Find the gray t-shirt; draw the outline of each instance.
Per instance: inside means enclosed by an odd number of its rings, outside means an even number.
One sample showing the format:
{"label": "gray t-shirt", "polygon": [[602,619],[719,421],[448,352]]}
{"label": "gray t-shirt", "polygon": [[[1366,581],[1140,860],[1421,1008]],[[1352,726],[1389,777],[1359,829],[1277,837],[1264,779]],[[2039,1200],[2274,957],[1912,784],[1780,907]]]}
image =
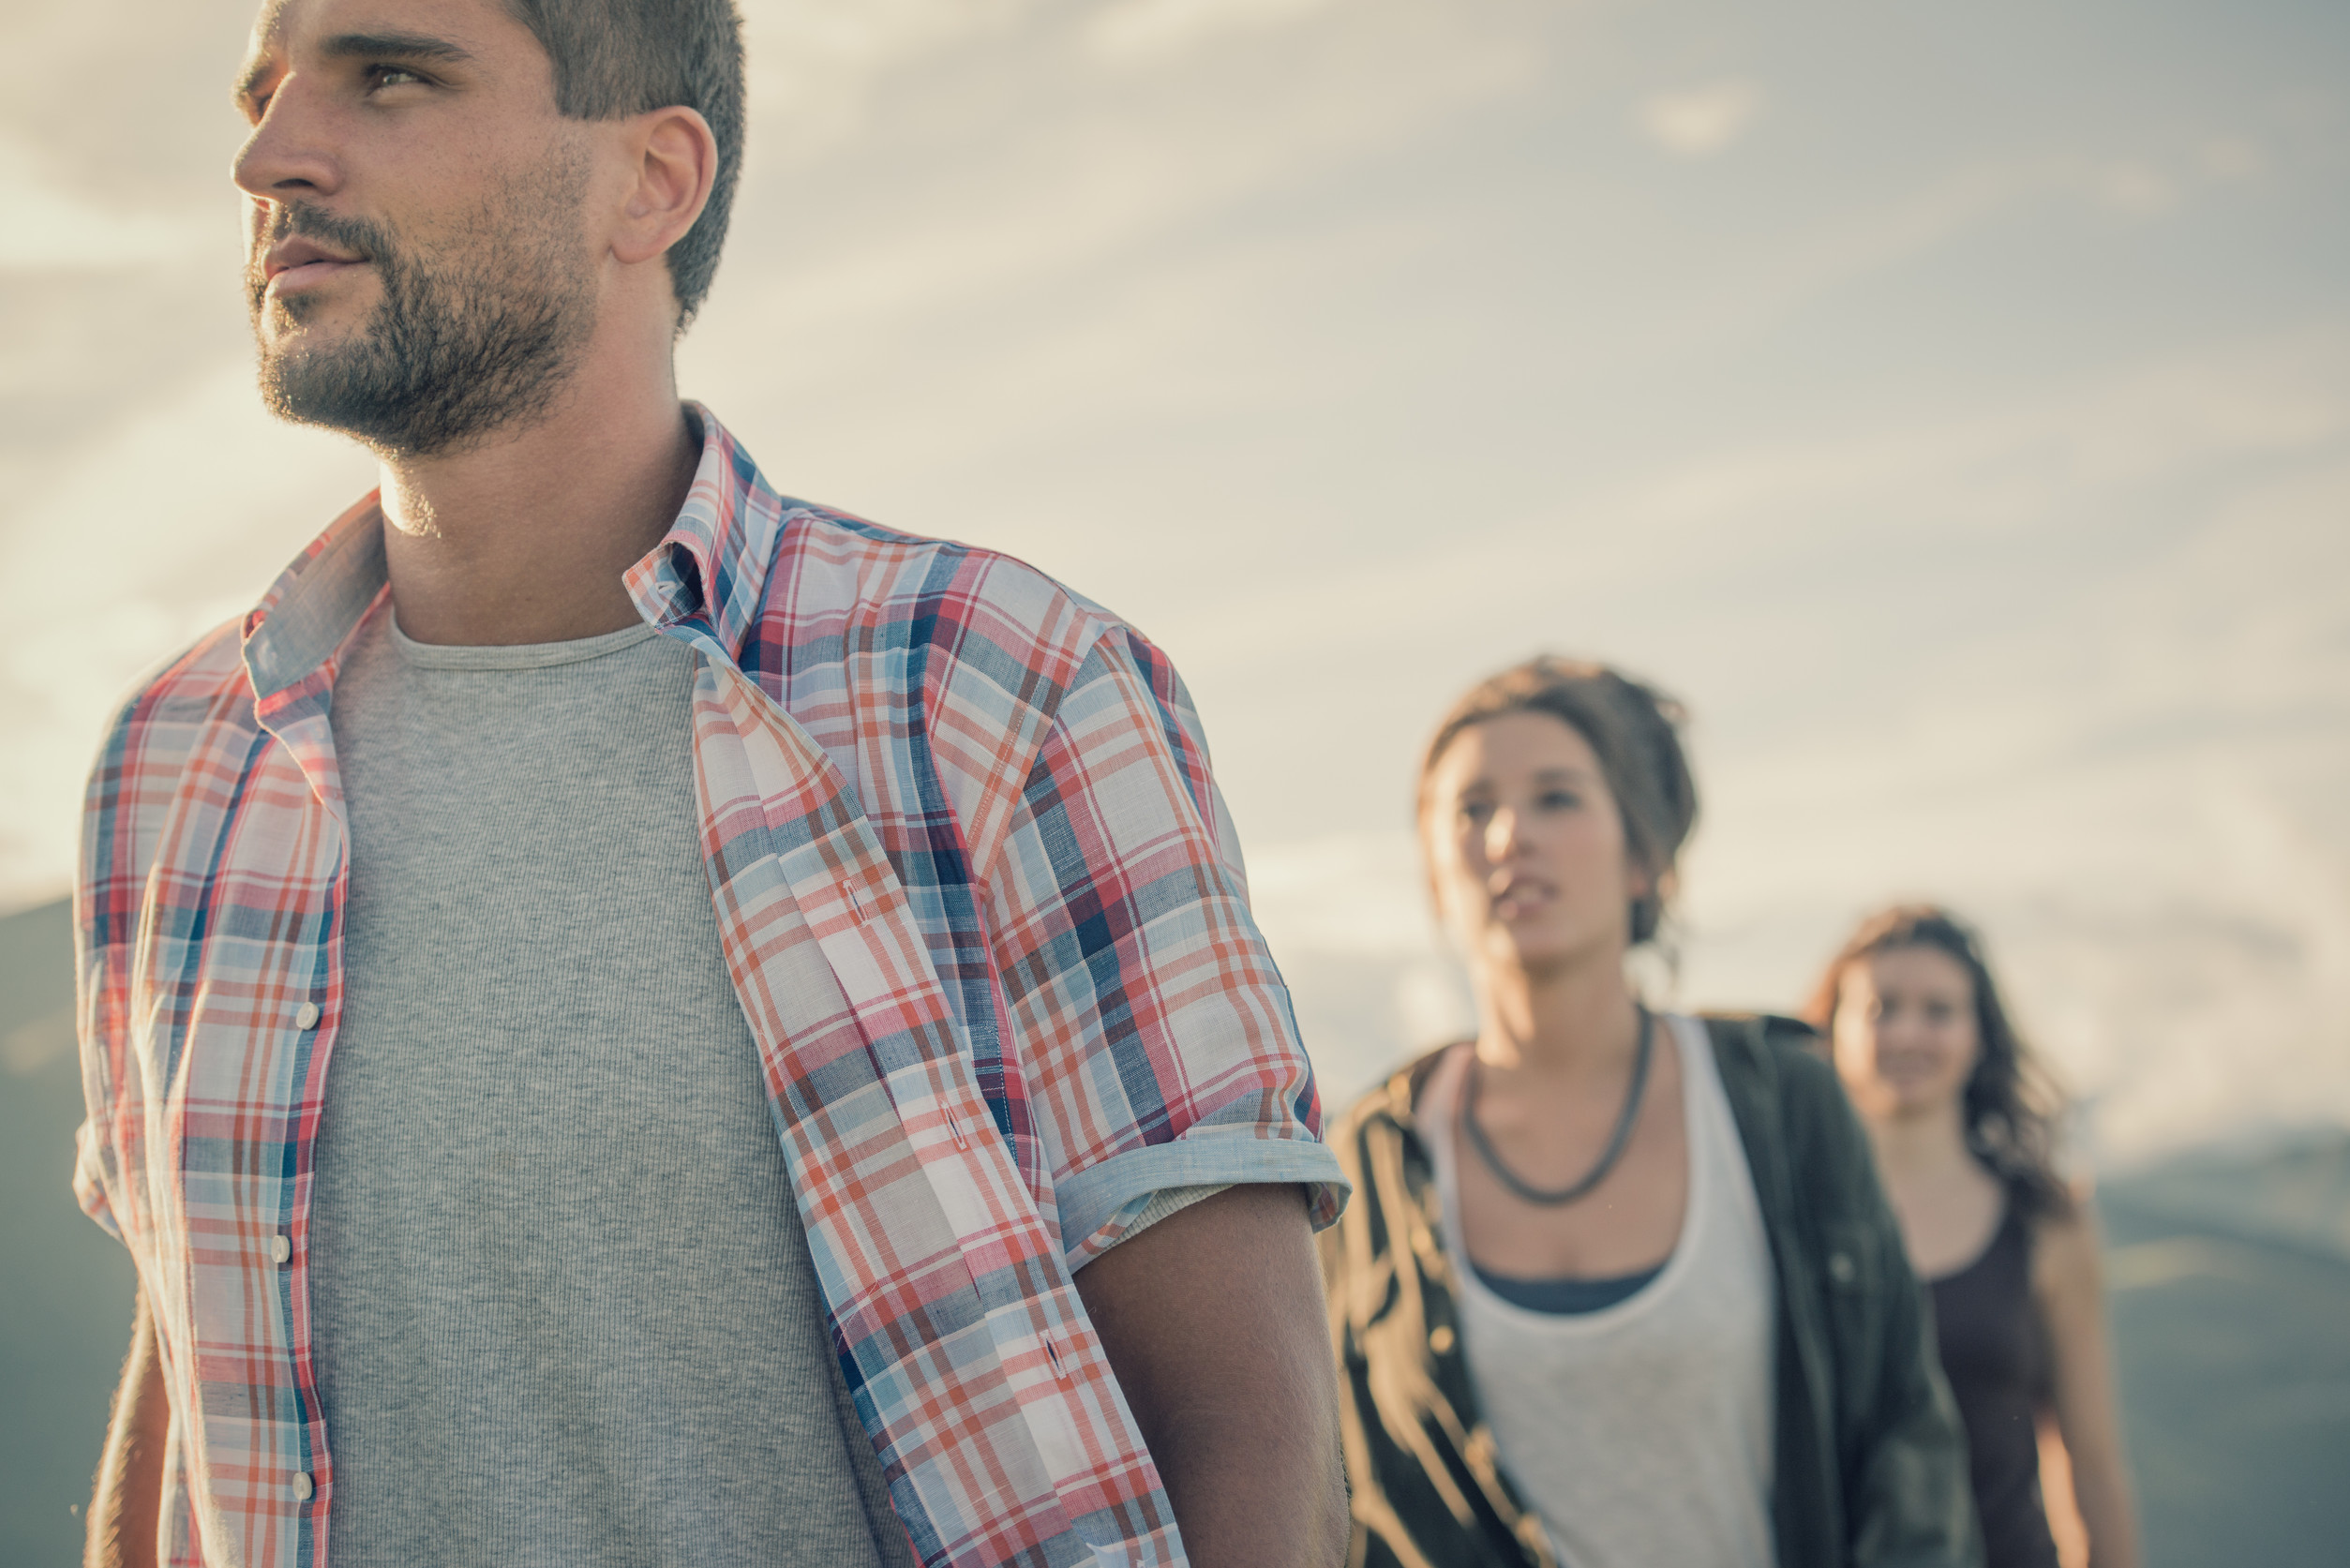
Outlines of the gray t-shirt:
{"label": "gray t-shirt", "polygon": [[693,652],[644,627],[576,642],[507,649],[440,648],[408,642],[380,607],[357,635],[335,690],[333,720],[351,833],[343,1020],[329,1068],[310,1212],[312,1336],[334,1475],[328,1526],[335,1568],[449,1563],[562,1565],[783,1564],[856,1568],[911,1562],[871,1446],[847,1402],[751,1036],[727,977],[702,865],[689,732]]}

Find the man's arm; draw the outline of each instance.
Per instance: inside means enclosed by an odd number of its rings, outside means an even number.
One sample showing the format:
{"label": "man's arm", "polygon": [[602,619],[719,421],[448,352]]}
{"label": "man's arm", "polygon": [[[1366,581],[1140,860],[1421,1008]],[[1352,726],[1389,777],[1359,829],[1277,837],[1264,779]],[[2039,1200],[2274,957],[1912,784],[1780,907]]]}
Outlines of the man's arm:
{"label": "man's arm", "polygon": [[169,1426],[167,1397],[152,1315],[141,1288],[136,1296],[132,1335],[94,1488],[85,1546],[84,1568],[154,1568],[157,1557],[164,1459]]}
{"label": "man's arm", "polygon": [[1337,1392],[1318,1263],[1299,1188],[1287,1184],[1234,1186],[1172,1215],[1081,1269],[1075,1282],[1160,1474],[1190,1561],[1199,1568],[1328,1568],[1344,1561],[1350,1531],[1339,1437]]}

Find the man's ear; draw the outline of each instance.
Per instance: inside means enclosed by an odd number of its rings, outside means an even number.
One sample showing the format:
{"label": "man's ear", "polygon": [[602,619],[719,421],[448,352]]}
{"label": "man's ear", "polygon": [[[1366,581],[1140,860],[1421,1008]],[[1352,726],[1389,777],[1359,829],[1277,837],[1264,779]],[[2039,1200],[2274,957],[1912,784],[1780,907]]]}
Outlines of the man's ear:
{"label": "man's ear", "polygon": [[634,184],[627,190],[610,248],[616,260],[631,264],[658,259],[690,230],[707,203],[717,176],[718,156],[714,137],[703,116],[690,108],[673,106],[646,112],[623,123],[621,143],[630,162]]}

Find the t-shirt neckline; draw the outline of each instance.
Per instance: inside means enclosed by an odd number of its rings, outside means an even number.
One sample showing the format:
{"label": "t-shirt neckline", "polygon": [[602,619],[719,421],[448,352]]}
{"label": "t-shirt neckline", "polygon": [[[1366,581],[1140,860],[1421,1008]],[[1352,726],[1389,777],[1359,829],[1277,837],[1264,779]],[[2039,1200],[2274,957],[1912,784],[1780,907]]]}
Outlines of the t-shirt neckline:
{"label": "t-shirt neckline", "polygon": [[387,612],[386,626],[393,645],[404,663],[419,668],[484,671],[515,671],[545,668],[586,662],[624,650],[658,635],[657,628],[644,622],[589,637],[551,642],[505,645],[452,645],[421,643],[408,636],[398,626],[396,613]]}

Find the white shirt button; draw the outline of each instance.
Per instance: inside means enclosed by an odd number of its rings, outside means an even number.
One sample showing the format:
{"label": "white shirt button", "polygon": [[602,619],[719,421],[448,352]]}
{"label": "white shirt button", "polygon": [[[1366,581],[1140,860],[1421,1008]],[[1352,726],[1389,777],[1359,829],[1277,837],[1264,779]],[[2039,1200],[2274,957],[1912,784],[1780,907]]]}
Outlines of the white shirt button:
{"label": "white shirt button", "polygon": [[297,1472],[292,1478],[292,1488],[297,1500],[307,1500],[313,1496],[314,1486],[312,1476],[307,1472]]}
{"label": "white shirt button", "polygon": [[275,1263],[283,1264],[289,1262],[292,1252],[292,1246],[289,1238],[282,1234],[273,1234],[270,1239],[269,1246],[270,1256]]}
{"label": "white shirt button", "polygon": [[304,1001],[295,1011],[295,1021],[298,1028],[304,1030],[311,1029],[318,1023],[322,1015],[320,1008],[313,1002]]}

